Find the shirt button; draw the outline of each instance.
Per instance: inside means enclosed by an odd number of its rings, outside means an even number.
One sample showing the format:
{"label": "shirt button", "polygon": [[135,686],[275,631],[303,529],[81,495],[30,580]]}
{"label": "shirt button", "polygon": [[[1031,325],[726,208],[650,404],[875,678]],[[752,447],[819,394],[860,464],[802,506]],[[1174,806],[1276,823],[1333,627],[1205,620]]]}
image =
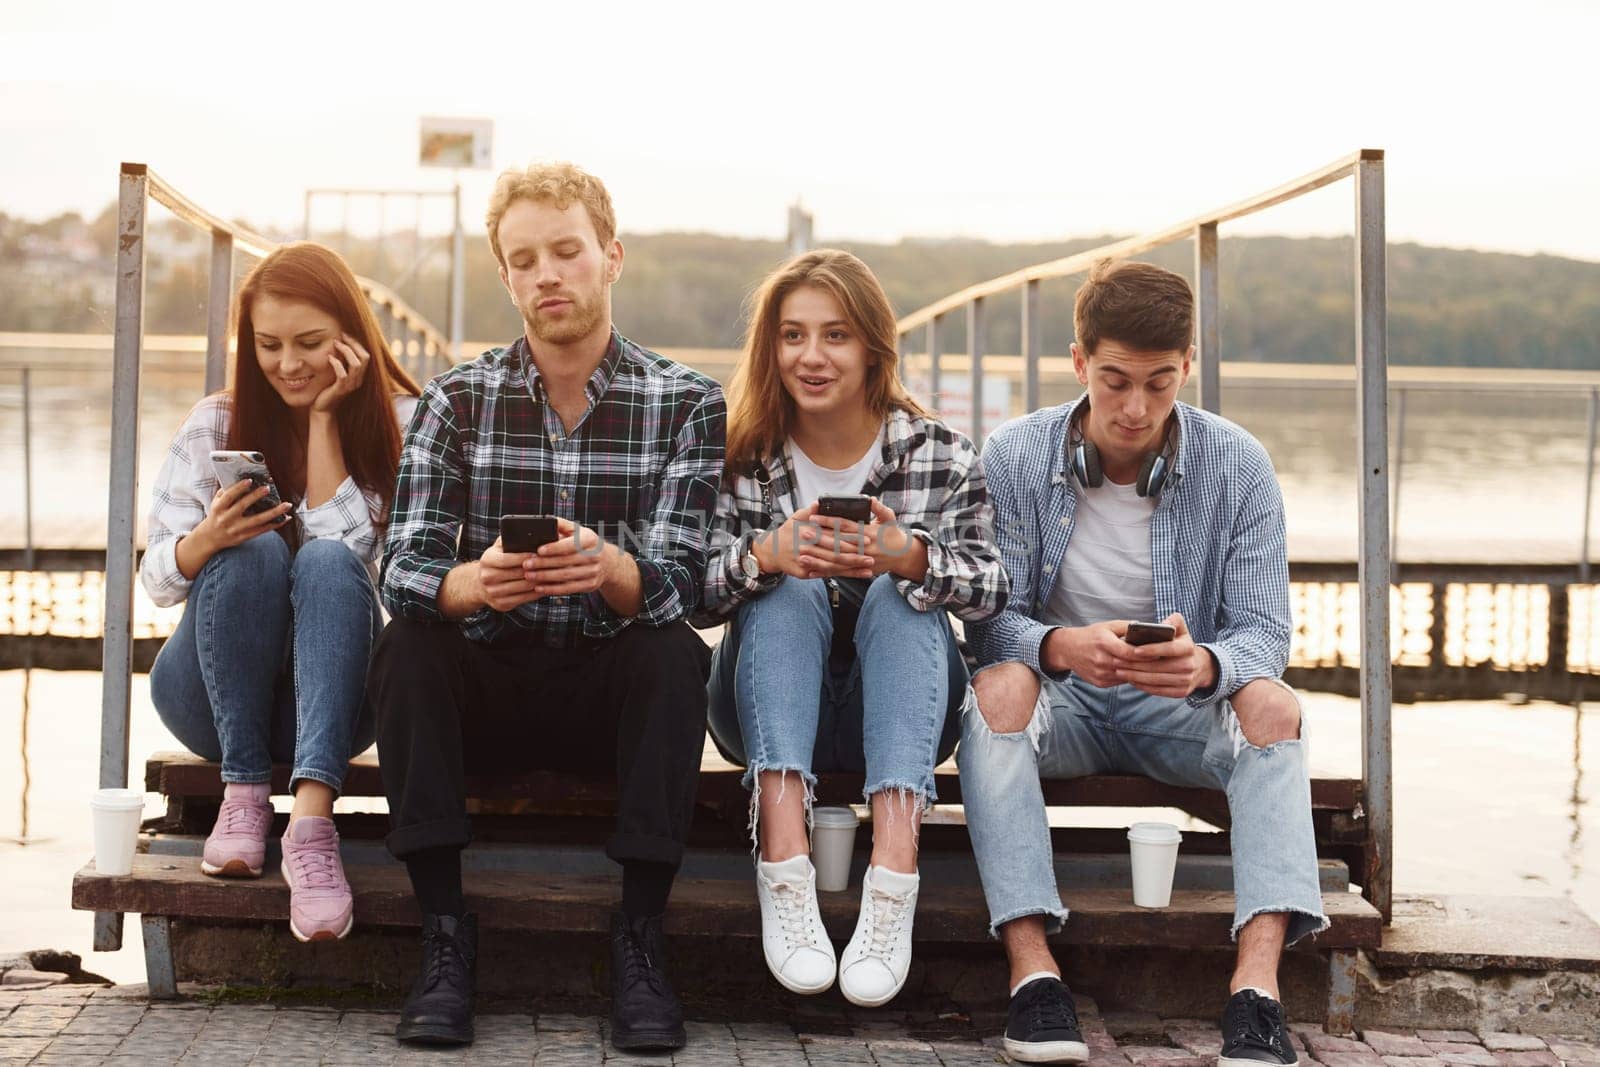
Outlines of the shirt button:
{"label": "shirt button", "polygon": [[561,490],[559,496],[562,501],[568,500],[570,495],[568,490]]}

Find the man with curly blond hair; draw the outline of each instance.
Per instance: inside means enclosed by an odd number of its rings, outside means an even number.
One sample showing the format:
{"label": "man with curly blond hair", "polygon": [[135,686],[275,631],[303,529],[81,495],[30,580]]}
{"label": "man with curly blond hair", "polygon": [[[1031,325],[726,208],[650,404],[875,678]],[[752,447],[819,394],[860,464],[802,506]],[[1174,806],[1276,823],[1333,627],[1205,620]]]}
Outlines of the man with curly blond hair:
{"label": "man with curly blond hair", "polygon": [[405,862],[424,917],[422,971],[403,1008],[396,1035],[403,1041],[455,1045],[471,1041],[477,925],[463,898],[461,851],[471,836],[465,803],[465,776],[553,770],[616,776],[618,813],[606,853],[622,867],[621,902],[611,921],[612,1043],[623,1049],[678,1048],[685,1040],[681,1007],[663,972],[661,920],[687,835],[704,739],[706,647],[689,625],[705,569],[704,525],[693,520],[714,510],[724,453],[725,405],[717,382],[622,338],[611,323],[611,290],[624,266],[611,199],[600,180],[569,163],[508,170],[498,178],[485,222],[503,285],[525,323],[522,336],[428,382],[405,438],[384,561],[381,592],[393,619],[374,652],[370,684],[391,821],[390,852]]}

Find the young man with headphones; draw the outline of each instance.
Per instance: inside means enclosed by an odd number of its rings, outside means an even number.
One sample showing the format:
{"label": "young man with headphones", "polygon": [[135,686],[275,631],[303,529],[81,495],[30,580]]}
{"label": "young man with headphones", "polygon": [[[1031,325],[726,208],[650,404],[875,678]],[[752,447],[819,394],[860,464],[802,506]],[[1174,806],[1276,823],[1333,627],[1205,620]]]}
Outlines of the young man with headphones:
{"label": "young man with headphones", "polygon": [[[1012,1059],[1028,1062],[1082,1062],[1088,1057],[1071,998],[1046,941],[1068,915],[1056,886],[1050,834],[1039,780],[1096,774],[1139,774],[1175,785],[1225,790],[1230,810],[1238,957],[1223,1015],[1220,1067],[1290,1066],[1297,1062],[1278,998],[1277,965],[1284,946],[1324,928],[1299,701],[1282,681],[1291,635],[1283,506],[1271,461],[1260,443],[1235,423],[1176,401],[1192,365],[1194,301],[1184,278],[1146,263],[1102,261],[1076,295],[1073,358],[1083,397],[1006,423],[990,437],[981,455],[1013,595],[1005,612],[966,631],[981,665],[958,754],[966,816],[996,935],[1009,955],[1011,999],[1005,1046]],[[1170,624],[1173,638],[1137,646],[1127,639],[1130,621]]]}

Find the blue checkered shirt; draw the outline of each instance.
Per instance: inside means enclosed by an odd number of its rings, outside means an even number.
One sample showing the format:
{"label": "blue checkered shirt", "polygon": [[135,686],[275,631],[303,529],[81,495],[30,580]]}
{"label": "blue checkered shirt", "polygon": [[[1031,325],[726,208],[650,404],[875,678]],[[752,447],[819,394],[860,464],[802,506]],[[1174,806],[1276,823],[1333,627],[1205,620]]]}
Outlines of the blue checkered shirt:
{"label": "blue checkered shirt", "polygon": [[[1252,679],[1281,676],[1287,664],[1291,634],[1285,523],[1281,492],[1269,457],[1262,445],[1243,428],[1219,416],[1179,403],[1176,407],[1180,431],[1172,469],[1151,517],[1150,536],[1156,620],[1176,611],[1184,617],[1194,640],[1214,654],[1218,667],[1216,688],[1191,694],[1190,703],[1200,705],[1230,695]],[[1055,585],[1073,529],[1079,487],[1066,462],[1064,445],[1071,417],[1084,397],[1067,404],[1040,410],[1003,424],[986,442],[982,458],[996,519],[997,540],[1012,583],[1008,608],[991,621],[967,626],[968,639],[981,664],[1020,660],[1047,676],[1040,663],[1041,644],[1052,627],[1038,620]]]}

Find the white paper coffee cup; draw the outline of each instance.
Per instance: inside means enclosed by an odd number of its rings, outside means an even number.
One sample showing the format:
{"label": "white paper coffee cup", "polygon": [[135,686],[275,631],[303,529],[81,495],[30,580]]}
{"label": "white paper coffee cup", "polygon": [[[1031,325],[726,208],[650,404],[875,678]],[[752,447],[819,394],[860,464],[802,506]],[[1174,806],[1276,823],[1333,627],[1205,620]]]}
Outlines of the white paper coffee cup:
{"label": "white paper coffee cup", "polygon": [[861,820],[850,807],[815,807],[812,818],[812,860],[816,873],[816,883],[819,891],[842,891],[848,888],[855,834]]}
{"label": "white paper coffee cup", "polygon": [[95,791],[90,801],[93,823],[94,863],[97,873],[109,875],[127,875],[131,872],[144,805],[144,794],[140,791],[124,788],[106,788]]}
{"label": "white paper coffee cup", "polygon": [[1181,834],[1176,826],[1162,822],[1141,822],[1131,825],[1127,834],[1130,845],[1133,898],[1137,907],[1162,908],[1169,906]]}

